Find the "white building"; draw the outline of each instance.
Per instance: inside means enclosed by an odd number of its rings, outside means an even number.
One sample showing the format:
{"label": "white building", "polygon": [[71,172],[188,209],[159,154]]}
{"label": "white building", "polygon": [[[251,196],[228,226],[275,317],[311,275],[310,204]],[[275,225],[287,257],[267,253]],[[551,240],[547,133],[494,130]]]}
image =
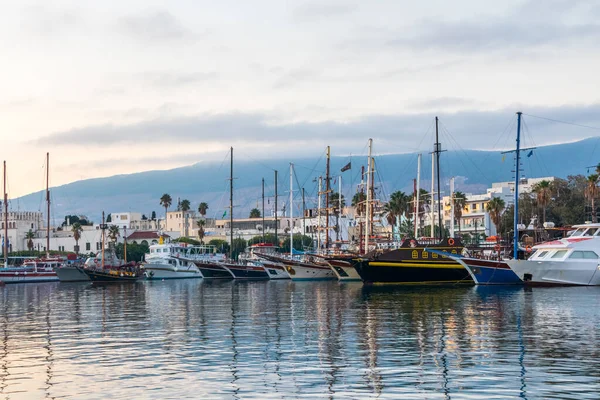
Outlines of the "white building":
{"label": "white building", "polygon": [[[43,215],[41,212],[19,211],[9,211],[6,217],[7,221],[9,252],[27,250],[25,236],[30,230],[35,233],[39,229],[43,228]],[[4,212],[0,212],[0,246],[4,243],[5,227],[5,216]]]}

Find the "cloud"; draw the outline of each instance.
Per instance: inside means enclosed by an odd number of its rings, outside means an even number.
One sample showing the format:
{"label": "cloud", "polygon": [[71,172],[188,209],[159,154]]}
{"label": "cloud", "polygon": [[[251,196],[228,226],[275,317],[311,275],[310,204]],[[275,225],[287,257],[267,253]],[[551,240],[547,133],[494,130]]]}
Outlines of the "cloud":
{"label": "cloud", "polygon": [[197,36],[191,31],[184,27],[176,17],[167,11],[162,10],[143,14],[144,15],[131,15],[122,17],[118,20],[117,25],[118,29],[136,39],[143,41],[154,41],[167,42],[194,39]]}
{"label": "cloud", "polygon": [[306,3],[294,9],[293,14],[294,19],[299,22],[306,22],[326,18],[328,19],[343,16],[353,12],[356,8],[354,5],[345,3],[328,3],[324,1],[320,2],[314,2]]}
{"label": "cloud", "polygon": [[45,4],[41,5],[31,6],[27,7],[24,13],[27,17],[23,24],[28,27],[33,31],[45,36],[61,33],[81,24],[83,19],[81,13],[73,9],[54,7]]}
{"label": "cloud", "polygon": [[[266,158],[280,157],[286,154],[309,153],[324,145],[335,146],[340,153],[351,153],[364,148],[364,144],[371,136],[379,145],[382,153],[430,149],[432,114],[374,115],[351,121],[331,121],[316,123],[301,122],[295,123],[272,123],[276,116],[265,114],[248,114],[234,113],[227,114],[190,116],[155,119],[127,125],[102,125],[83,127],[55,133],[39,139],[36,143],[41,146],[93,146],[97,148],[105,148],[127,144],[155,146],[170,144],[181,146],[191,152],[196,145],[200,152],[202,147],[213,149],[231,145],[263,152]],[[452,113],[439,113],[442,136],[445,147],[465,149],[497,149],[498,144],[512,143],[513,132],[506,128],[515,119],[515,111],[521,107],[492,111],[463,111]],[[525,116],[527,127],[524,133],[524,145],[540,145],[573,141],[596,135],[598,131]],[[600,127],[600,103],[590,106],[556,107],[552,108],[532,107],[522,108],[527,114],[543,116],[559,120]],[[431,100],[440,104],[455,100],[447,98]]]}
{"label": "cloud", "polygon": [[217,72],[213,71],[211,72],[195,72],[191,73],[181,72],[150,72],[141,74],[143,80],[148,83],[154,86],[164,88],[170,88],[193,85],[199,83],[205,82],[216,79],[218,76]]}

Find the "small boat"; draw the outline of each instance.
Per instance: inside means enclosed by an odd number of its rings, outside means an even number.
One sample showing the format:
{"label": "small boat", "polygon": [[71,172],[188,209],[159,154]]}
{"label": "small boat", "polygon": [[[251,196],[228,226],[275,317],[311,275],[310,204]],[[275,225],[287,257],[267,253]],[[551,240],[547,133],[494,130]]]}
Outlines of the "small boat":
{"label": "small boat", "polygon": [[262,259],[257,255],[262,254],[269,254],[276,255],[278,247],[270,243],[258,243],[247,247],[244,253],[240,254],[239,259],[242,263],[250,264],[259,266],[263,266],[268,275],[271,280],[290,279],[290,275],[287,272],[285,267],[282,263],[266,259]]}
{"label": "small boat", "polygon": [[233,279],[234,277],[232,273],[220,263],[216,262],[200,261],[192,261],[196,266],[198,268],[204,279]]}
{"label": "small boat", "polygon": [[11,266],[3,268],[0,268],[0,280],[7,284],[18,283],[28,283],[51,282],[59,280],[55,270],[63,263],[63,259],[59,257],[54,258],[30,259],[26,259],[21,266]]}
{"label": "small boat", "polygon": [[226,269],[233,275],[235,279],[256,280],[269,280],[269,275],[265,269],[262,265],[243,264],[233,263],[229,263],[225,262],[220,264]]}
{"label": "small boat", "polygon": [[300,259],[292,258],[285,258],[268,254],[259,254],[258,256],[267,260],[280,263],[284,265],[288,274],[292,280],[331,280],[336,279],[335,275],[327,263],[317,261],[314,257],[306,256]]}
{"label": "small boat", "polygon": [[204,278],[202,273],[194,261],[215,262],[219,262],[225,259],[224,255],[216,252],[216,247],[207,245],[191,246],[184,243],[169,243],[167,244],[158,244],[150,246],[150,253],[146,254],[144,268],[147,279],[153,280],[174,279]]}
{"label": "small boat", "polygon": [[339,281],[362,281],[362,279],[356,270],[353,259],[356,256],[341,255],[337,256],[328,256],[323,259],[327,262]]}
{"label": "small boat", "polygon": [[89,277],[92,282],[135,282],[141,279],[144,275],[143,270],[133,263],[129,263],[118,267],[106,267],[81,268],[82,271]]}
{"label": "small boat", "polygon": [[526,285],[539,286],[551,286],[570,285],[593,286],[600,285],[600,223],[573,226],[576,230],[569,237],[540,244],[533,247],[534,252],[528,260],[506,260],[507,264]]}

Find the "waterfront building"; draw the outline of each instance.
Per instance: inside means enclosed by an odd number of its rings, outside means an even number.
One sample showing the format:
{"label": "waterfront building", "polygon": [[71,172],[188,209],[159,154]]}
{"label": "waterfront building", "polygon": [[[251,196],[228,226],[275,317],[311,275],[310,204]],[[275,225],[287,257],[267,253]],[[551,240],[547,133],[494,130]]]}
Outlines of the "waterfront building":
{"label": "waterfront building", "polygon": [[[7,222],[9,252],[27,250],[25,236],[30,231],[35,232],[43,226],[43,215],[41,212],[21,211],[9,211],[6,216]],[[5,215],[3,211],[0,214],[0,243],[3,243],[5,231]],[[0,247],[4,248],[1,244]]]}

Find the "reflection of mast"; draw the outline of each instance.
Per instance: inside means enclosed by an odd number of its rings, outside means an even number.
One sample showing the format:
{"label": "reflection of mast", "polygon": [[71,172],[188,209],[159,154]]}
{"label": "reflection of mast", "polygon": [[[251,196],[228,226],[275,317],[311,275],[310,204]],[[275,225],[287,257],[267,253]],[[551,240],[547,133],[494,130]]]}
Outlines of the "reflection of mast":
{"label": "reflection of mast", "polygon": [[231,309],[231,324],[230,333],[232,345],[232,358],[231,367],[232,379],[231,383],[234,388],[233,393],[235,398],[238,398],[238,393],[240,389],[236,383],[239,378],[238,375],[238,361],[237,340],[235,336],[235,326],[236,322],[235,309],[236,301],[239,301],[235,295],[235,290],[236,286],[232,284]]}
{"label": "reflection of mast", "polygon": [[47,345],[43,347],[47,350],[46,360],[48,364],[46,369],[47,377],[45,382],[46,386],[46,397],[51,399],[50,389],[54,383],[51,382],[53,375],[53,370],[52,370],[54,362],[53,355],[51,337],[51,332],[50,315],[51,311],[50,302],[49,299],[46,303],[46,319],[47,331],[46,329]]}
{"label": "reflection of mast", "polygon": [[49,153],[47,153],[46,178],[46,190],[47,212],[47,238],[46,257],[49,258],[50,244],[50,203],[49,180]]}

